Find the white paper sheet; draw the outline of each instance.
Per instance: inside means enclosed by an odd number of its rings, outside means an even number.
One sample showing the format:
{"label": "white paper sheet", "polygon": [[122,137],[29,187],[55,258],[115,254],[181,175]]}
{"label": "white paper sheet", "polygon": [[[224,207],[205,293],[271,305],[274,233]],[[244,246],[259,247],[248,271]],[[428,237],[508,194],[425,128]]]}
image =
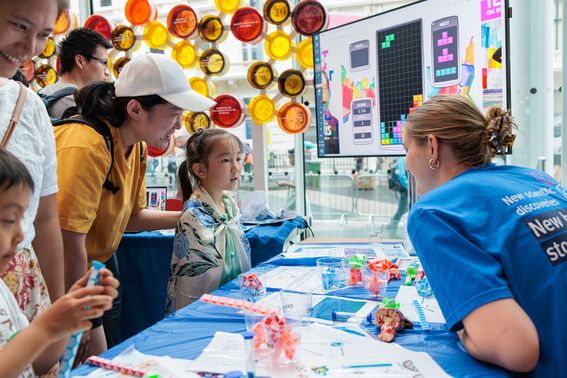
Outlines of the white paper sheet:
{"label": "white paper sheet", "polygon": [[300,258],[333,257],[349,257],[355,254],[365,254],[369,259],[380,258],[386,258],[391,259],[396,258],[405,259],[410,258],[403,243],[399,243],[383,242],[385,243],[353,244],[296,244],[289,248],[282,256],[295,259]]}
{"label": "white paper sheet", "polygon": [[309,293],[318,293],[323,294],[327,292],[327,291],[323,289],[320,271],[315,267],[291,266],[280,266],[265,273],[264,277],[267,287],[281,289],[285,289]]}
{"label": "white paper sheet", "polygon": [[417,292],[415,286],[407,286],[401,285],[395,300],[400,303],[400,310],[411,322],[419,322],[419,317],[412,303],[412,300],[417,299],[423,309],[426,316],[426,320],[431,323],[444,323],[446,322],[438,303],[434,297],[421,297]]}

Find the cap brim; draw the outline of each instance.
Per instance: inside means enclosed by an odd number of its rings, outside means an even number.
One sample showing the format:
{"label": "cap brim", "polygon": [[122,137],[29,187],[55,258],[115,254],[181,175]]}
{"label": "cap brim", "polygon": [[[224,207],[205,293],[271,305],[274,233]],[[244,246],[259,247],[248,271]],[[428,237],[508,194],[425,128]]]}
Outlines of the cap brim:
{"label": "cap brim", "polygon": [[159,95],[164,99],[174,105],[180,108],[194,112],[199,112],[207,110],[216,105],[215,101],[198,93],[194,91],[189,91],[185,92],[165,95]]}

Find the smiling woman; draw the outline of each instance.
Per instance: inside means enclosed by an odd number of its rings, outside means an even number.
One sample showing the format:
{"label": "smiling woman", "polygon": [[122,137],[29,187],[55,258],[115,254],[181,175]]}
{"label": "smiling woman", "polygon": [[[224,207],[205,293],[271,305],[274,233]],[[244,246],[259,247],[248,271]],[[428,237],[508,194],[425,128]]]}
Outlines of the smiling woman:
{"label": "smiling woman", "polygon": [[[60,192],[57,197],[65,247],[66,283],[71,283],[82,276],[93,259],[106,263],[119,277],[114,254],[125,230],[135,231],[174,228],[180,212],[154,212],[146,209],[146,187],[145,178],[147,149],[143,143],[159,149],[166,147],[173,132],[181,127],[180,118],[183,110],[201,111],[215,105],[213,101],[192,91],[181,67],[171,59],[159,54],[148,54],[135,57],[124,67],[116,83],[96,82],[81,89],[75,97],[82,119],[82,123],[70,119],[55,128]],[[114,316],[110,315],[103,319],[107,344],[112,347],[117,340],[116,316],[119,312],[119,302],[115,302]],[[99,354],[107,348],[101,329],[95,321],[95,328],[91,333],[90,353]]]}

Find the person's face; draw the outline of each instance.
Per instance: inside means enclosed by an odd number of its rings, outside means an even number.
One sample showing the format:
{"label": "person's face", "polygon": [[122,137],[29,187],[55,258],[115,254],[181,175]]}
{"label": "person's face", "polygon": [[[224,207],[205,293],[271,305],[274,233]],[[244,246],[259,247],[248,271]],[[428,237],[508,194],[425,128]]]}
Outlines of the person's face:
{"label": "person's face", "polygon": [[24,234],[21,225],[25,210],[28,206],[30,191],[28,188],[21,185],[17,185],[2,191],[0,197],[0,272],[5,272],[12,257],[17,253],[17,246],[23,240]]}
{"label": "person's face", "polygon": [[431,157],[431,153],[427,143],[421,144],[414,138],[404,133],[403,142],[406,152],[406,169],[414,176],[416,184],[416,193],[420,196],[435,188],[435,171],[429,168],[428,162]]}
{"label": "person's face", "polygon": [[145,133],[143,140],[145,140],[148,145],[163,150],[167,147],[175,130],[181,128],[181,117],[183,110],[170,103],[166,103],[153,106],[149,111],[142,111],[146,113],[144,129]]}
{"label": "person's face", "polygon": [[57,15],[57,2],[53,0],[0,0],[0,77],[10,78],[22,64],[43,52],[49,36],[53,30]]}
{"label": "person's face", "polygon": [[84,62],[82,73],[82,78],[85,85],[87,85],[96,81],[107,81],[109,77],[108,62],[107,50],[102,46],[99,45],[91,57],[84,57]]}
{"label": "person's face", "polygon": [[204,171],[204,175],[199,179],[207,191],[211,192],[230,191],[237,191],[241,173],[243,169],[243,159],[242,152],[236,140],[230,136],[223,136],[215,139],[210,154],[205,164],[200,166]]}
{"label": "person's face", "polygon": [[291,166],[295,166],[295,158],[294,154],[288,154],[288,156],[289,162]]}

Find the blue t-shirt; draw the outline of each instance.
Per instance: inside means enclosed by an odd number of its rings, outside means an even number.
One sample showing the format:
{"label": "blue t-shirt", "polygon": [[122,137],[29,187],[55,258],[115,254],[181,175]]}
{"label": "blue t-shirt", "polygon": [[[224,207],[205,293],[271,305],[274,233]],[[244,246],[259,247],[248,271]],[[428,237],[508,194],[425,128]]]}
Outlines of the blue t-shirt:
{"label": "blue t-shirt", "polygon": [[505,298],[514,298],[533,321],[538,331],[540,346],[540,357],[535,372],[539,376],[558,376],[567,372],[567,239],[567,189],[543,172],[520,167],[487,165],[481,168],[471,169],[424,195],[411,210],[408,222],[409,235],[431,284],[449,327],[454,331],[462,328],[461,320],[478,307],[493,301]]}

